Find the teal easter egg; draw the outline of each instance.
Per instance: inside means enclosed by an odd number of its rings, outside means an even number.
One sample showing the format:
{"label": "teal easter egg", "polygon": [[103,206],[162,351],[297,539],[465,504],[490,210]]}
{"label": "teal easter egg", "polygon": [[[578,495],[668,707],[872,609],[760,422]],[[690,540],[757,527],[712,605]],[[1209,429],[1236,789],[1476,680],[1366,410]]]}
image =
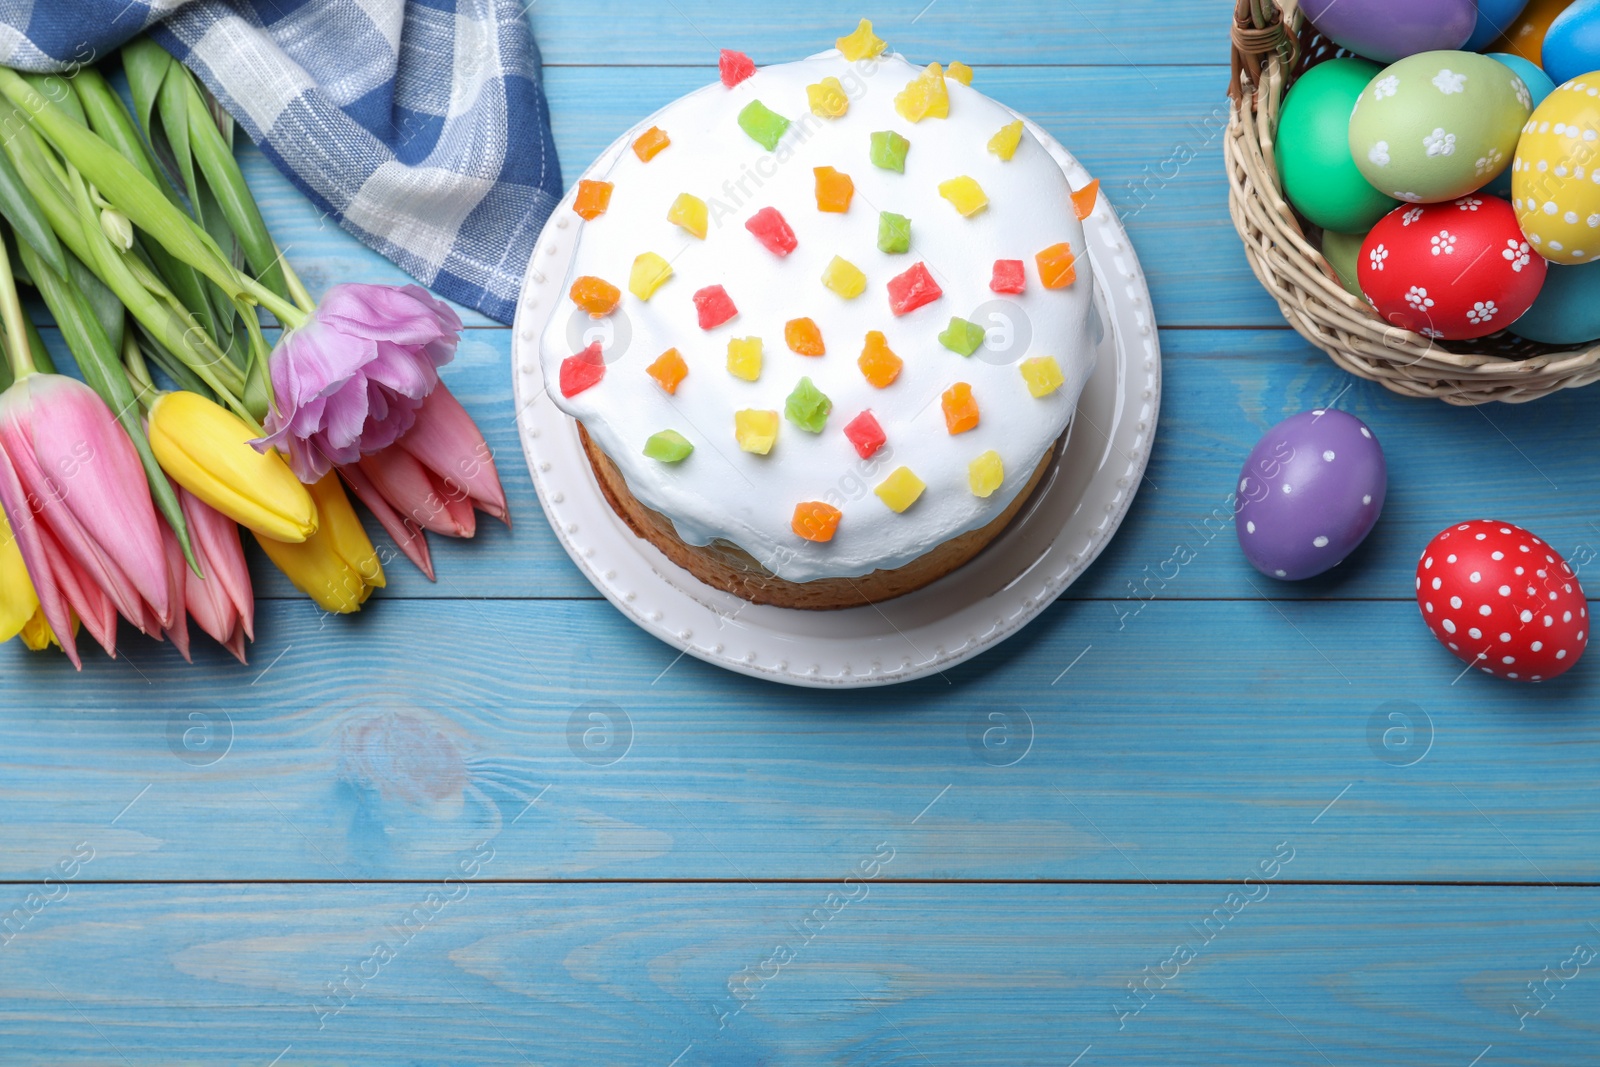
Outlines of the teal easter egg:
{"label": "teal easter egg", "polygon": [[1508,331],[1529,340],[1561,345],[1576,345],[1600,339],[1600,262],[1573,265],[1549,264],[1543,287],[1530,309],[1511,324]]}
{"label": "teal easter egg", "polygon": [[1290,88],[1281,111],[1276,149],[1278,169],[1286,197],[1311,222],[1321,228],[1345,232],[1367,230],[1397,203],[1367,182],[1351,157],[1348,134],[1350,114],[1359,95],[1380,69],[1377,65],[1361,59],[1343,58],[1326,61],[1310,69]]}
{"label": "teal easter egg", "polygon": [[1499,175],[1510,164],[1521,128],[1532,110],[1529,88],[1502,63],[1483,55],[1460,51],[1433,51],[1410,56],[1384,69],[1362,90],[1349,122],[1349,148],[1359,170],[1375,188],[1395,198],[1413,203],[1449,201],[1480,189]]}
{"label": "teal easter egg", "polygon": [[1322,246],[1323,255],[1335,272],[1344,288],[1357,298],[1364,298],[1358,282],[1357,266],[1366,234],[1352,235],[1329,230],[1324,232]]}
{"label": "teal easter egg", "polygon": [[[1509,68],[1522,79],[1529,92],[1531,105],[1535,109],[1555,88],[1555,83],[1543,69],[1522,56],[1509,53],[1488,53],[1489,57],[1498,61]],[[1511,199],[1511,170],[1507,167],[1487,188],[1488,192],[1506,199]]]}

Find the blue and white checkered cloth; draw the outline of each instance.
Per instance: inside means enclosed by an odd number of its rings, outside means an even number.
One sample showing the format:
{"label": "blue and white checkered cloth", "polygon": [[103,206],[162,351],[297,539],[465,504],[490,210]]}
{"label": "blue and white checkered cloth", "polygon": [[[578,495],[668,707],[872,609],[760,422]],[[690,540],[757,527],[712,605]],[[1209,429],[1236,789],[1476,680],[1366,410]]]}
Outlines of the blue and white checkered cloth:
{"label": "blue and white checkered cloth", "polygon": [[522,276],[537,235],[561,196],[562,184],[540,77],[540,62],[521,0],[0,0],[0,63],[29,71],[58,70],[108,57],[127,39],[147,29],[162,46],[193,69],[279,169],[343,227],[435,291],[503,323],[511,320]]}

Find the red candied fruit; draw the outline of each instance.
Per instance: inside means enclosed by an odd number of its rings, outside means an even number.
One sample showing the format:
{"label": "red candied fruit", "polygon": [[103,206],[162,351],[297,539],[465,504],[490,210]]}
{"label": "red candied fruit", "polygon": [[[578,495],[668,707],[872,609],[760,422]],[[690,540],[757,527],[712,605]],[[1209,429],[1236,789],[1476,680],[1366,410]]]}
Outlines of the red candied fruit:
{"label": "red candied fruit", "polygon": [[563,396],[569,398],[594,386],[603,378],[605,370],[600,341],[595,341],[580,352],[563,360],[560,366],[559,387]]}
{"label": "red candied fruit", "polygon": [[735,50],[721,49],[719,57],[719,66],[721,81],[726,87],[731,88],[752,76],[756,71],[756,64],[746,55]]}
{"label": "red candied fruit", "polygon": [[761,209],[745,222],[745,228],[754,235],[765,248],[780,257],[785,257],[797,248],[797,239],[794,232],[780,212],[774,207],[769,206]]}
{"label": "red candied fruit", "polygon": [[924,263],[918,262],[906,271],[890,280],[888,284],[890,308],[894,315],[902,316],[937,299],[942,295],[942,291],[929,272]]}
{"label": "red candied fruit", "polygon": [[704,330],[710,330],[727,322],[738,314],[735,304],[721,285],[713,285],[701,289],[694,293],[693,300],[697,310],[699,326]]}
{"label": "red candied fruit", "polygon": [[990,287],[994,293],[1021,294],[1025,289],[1025,266],[1022,260],[1003,260],[995,260]]}
{"label": "red candied fruit", "polygon": [[862,459],[871,458],[886,441],[886,435],[869,409],[862,412],[844,426],[843,431],[857,451]]}

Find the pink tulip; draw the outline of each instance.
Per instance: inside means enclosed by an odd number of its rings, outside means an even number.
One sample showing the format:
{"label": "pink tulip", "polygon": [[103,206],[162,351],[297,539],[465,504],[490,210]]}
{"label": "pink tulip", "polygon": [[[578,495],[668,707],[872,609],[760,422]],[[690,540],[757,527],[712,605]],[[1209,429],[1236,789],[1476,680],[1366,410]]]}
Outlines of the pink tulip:
{"label": "pink tulip", "polygon": [[431,582],[436,579],[431,560],[431,554],[425,534],[419,525],[397,511],[356,463],[338,468],[344,479],[354,493],[372,513],[401,550]]}
{"label": "pink tulip", "polygon": [[399,445],[419,461],[453,493],[464,494],[480,510],[510,525],[509,511],[491,451],[475,423],[442,381],[424,402],[410,431],[400,438]]}
{"label": "pink tulip", "polygon": [[185,576],[189,569],[179,541],[175,533],[167,523],[161,522],[160,529],[167,570],[169,599],[176,607],[172,612],[172,619],[165,629],[165,635],[186,662],[192,662],[188,625],[188,615],[183,606],[184,602]]}
{"label": "pink tulip", "polygon": [[335,465],[353,464],[361,456],[390,446],[412,427],[419,408],[437,384],[437,368],[453,359],[462,323],[453,311],[420,287],[348,283],[332,286],[305,324],[285,333],[270,357],[269,367],[275,398],[265,422],[266,436],[255,444],[263,451],[272,446],[286,452],[297,477],[311,485]]}
{"label": "pink tulip", "polygon": [[150,635],[159,637],[175,620],[161,528],[136,451],[108,408],[87,385],[58,374],[25,375],[0,396],[0,498],[39,596],[42,611],[75,666],[81,666],[71,635],[71,615],[75,612],[109,654],[115,655],[116,611]]}
{"label": "pink tulip", "polygon": [[245,640],[253,640],[254,598],[237,524],[182,488],[176,488],[203,576],[184,566],[183,598],[188,613],[202,630],[225,647],[242,663],[246,663]]}

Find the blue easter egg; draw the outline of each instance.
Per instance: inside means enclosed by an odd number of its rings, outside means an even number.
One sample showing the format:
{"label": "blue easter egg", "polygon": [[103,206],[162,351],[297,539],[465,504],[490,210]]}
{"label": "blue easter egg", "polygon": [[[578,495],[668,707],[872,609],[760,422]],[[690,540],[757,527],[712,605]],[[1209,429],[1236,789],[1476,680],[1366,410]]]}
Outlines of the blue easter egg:
{"label": "blue easter egg", "polygon": [[1476,23],[1472,34],[1462,49],[1471,51],[1480,51],[1512,26],[1527,4],[1529,0],[1478,0]]}
{"label": "blue easter egg", "polygon": [[[1522,56],[1508,53],[1488,53],[1489,57],[1501,62],[1521,78],[1529,92],[1532,107],[1536,108],[1555,89],[1555,83],[1546,72],[1537,65]],[[1487,188],[1488,192],[1506,199],[1511,199],[1511,170],[1507,167]]]}
{"label": "blue easter egg", "polygon": [[1600,338],[1600,261],[1574,265],[1549,264],[1543,287],[1533,305],[1509,327],[1511,333],[1529,340],[1561,345],[1577,345]]}
{"label": "blue easter egg", "polygon": [[1545,70],[1557,85],[1600,69],[1600,0],[1578,0],[1560,13],[1550,25],[1543,42],[1541,62]]}

